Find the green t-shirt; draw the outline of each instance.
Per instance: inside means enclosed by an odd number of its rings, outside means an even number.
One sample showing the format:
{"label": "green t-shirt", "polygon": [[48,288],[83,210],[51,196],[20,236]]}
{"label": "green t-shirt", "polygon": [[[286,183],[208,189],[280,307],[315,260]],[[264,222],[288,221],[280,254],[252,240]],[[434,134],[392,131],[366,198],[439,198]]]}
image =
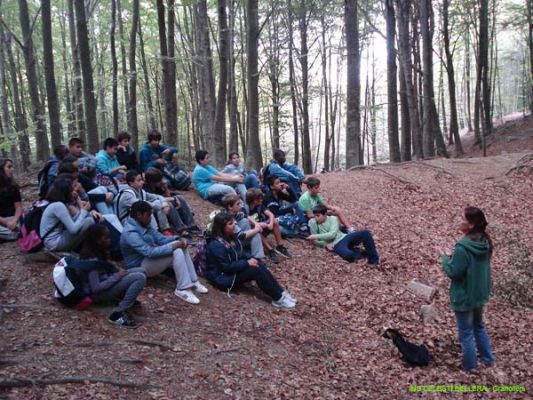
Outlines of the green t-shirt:
{"label": "green t-shirt", "polygon": [[319,194],[315,195],[317,196],[312,196],[309,191],[308,191],[301,195],[301,196],[298,202],[300,207],[301,208],[303,212],[312,211],[315,206],[319,204],[324,204],[324,200],[322,196]]}

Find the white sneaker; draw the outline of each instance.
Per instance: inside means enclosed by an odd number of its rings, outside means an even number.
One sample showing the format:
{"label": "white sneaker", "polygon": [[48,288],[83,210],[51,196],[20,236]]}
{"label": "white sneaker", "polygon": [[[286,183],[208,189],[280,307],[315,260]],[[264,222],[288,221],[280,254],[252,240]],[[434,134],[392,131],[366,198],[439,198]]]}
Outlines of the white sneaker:
{"label": "white sneaker", "polygon": [[208,293],[208,288],[206,287],[198,280],[199,281],[194,282],[193,285],[194,290],[198,293],[199,293],[203,294]]}
{"label": "white sneaker", "polygon": [[297,300],[287,291],[285,291],[287,290],[283,291],[282,295],[285,295],[289,300],[295,304],[297,304]]}
{"label": "white sneaker", "polygon": [[289,299],[285,292],[284,292],[279,300],[275,301],[271,301],[273,306],[287,309],[294,309],[296,305],[294,302]]}
{"label": "white sneaker", "polygon": [[179,298],[191,304],[199,304],[200,300],[189,290],[180,290],[176,289],[174,293]]}

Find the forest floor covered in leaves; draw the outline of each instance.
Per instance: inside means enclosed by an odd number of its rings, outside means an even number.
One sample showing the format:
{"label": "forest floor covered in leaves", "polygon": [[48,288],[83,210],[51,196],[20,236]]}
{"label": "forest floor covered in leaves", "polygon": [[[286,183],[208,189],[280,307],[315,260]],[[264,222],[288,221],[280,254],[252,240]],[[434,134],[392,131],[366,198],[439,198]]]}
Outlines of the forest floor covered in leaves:
{"label": "forest floor covered in leaves", "polygon": [[[60,399],[132,398],[249,399],[350,399],[479,398],[480,394],[438,393],[410,393],[410,385],[525,385],[529,393],[483,393],[483,398],[533,398],[533,341],[530,334],[533,323],[533,189],[532,162],[509,172],[527,152],[476,158],[429,161],[377,166],[320,175],[324,197],[344,209],[354,227],[371,229],[383,261],[377,268],[361,262],[349,263],[302,240],[291,240],[287,246],[295,257],[272,267],[272,271],[300,302],[294,312],[273,308],[255,286],[227,294],[210,286],[210,293],[201,297],[201,305],[191,306],[173,296],[173,279],[164,277],[150,281],[140,298],[142,305],[133,315],[142,325],[135,331],[117,329],[106,322],[110,307],[94,307],[82,312],[64,307],[51,298],[51,272],[53,264],[30,261],[20,254],[15,243],[0,244],[0,387],[0,398]],[[473,204],[485,210],[496,249],[493,260],[494,293],[486,309],[486,324],[494,346],[497,366],[468,375],[460,372],[461,351],[447,293],[449,281],[441,269],[436,246],[452,246],[460,236],[456,229],[462,208]],[[410,368],[402,361],[392,343],[381,336],[385,327],[399,328],[411,342],[427,344],[432,358],[428,368]],[[435,287],[437,292],[431,303],[437,311],[437,321],[424,325],[419,314],[421,305],[428,303],[405,290],[412,278]],[[190,191],[186,195],[202,224],[213,207]],[[34,386],[4,388],[17,380],[34,380]],[[25,201],[30,201],[33,191],[24,189]],[[40,381],[57,384],[40,386]]]}

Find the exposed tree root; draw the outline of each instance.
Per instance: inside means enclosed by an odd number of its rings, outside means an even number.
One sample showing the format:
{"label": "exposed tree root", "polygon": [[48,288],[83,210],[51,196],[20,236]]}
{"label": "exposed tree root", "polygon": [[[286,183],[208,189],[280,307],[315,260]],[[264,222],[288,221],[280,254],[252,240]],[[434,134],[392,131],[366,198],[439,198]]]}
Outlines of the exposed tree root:
{"label": "exposed tree root", "polygon": [[[518,170],[526,166],[525,164],[532,160],[533,160],[533,153],[528,153],[516,162],[514,166],[508,170],[505,174],[505,176],[507,176],[512,172],[516,170]],[[532,169],[530,166],[530,173]]]}

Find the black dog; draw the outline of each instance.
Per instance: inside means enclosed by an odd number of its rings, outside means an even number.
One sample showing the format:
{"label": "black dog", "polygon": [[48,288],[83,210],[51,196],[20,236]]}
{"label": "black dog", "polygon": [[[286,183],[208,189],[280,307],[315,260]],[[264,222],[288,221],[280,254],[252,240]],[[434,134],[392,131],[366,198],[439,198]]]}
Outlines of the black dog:
{"label": "black dog", "polygon": [[396,329],[389,328],[384,331],[383,336],[384,338],[391,339],[398,349],[403,357],[405,361],[414,366],[427,366],[429,362],[429,354],[428,350],[425,345],[416,345],[409,342],[404,339],[402,334]]}

